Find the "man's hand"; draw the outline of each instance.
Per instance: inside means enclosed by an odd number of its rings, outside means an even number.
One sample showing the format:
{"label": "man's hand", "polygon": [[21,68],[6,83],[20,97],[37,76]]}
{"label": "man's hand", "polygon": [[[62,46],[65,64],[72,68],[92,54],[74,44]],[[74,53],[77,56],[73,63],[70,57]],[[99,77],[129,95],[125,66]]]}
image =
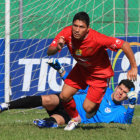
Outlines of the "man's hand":
{"label": "man's hand", "polygon": [[128,71],[127,76],[128,79],[134,81],[138,80],[137,79],[137,75],[138,71],[137,66],[136,68],[132,68]]}
{"label": "man's hand", "polygon": [[58,41],[57,44],[57,49],[60,50],[64,47],[65,41],[63,36],[61,36]]}
{"label": "man's hand", "polygon": [[127,96],[129,100],[129,102],[132,108],[137,102],[138,95],[135,91],[131,91],[127,93]]}
{"label": "man's hand", "polygon": [[61,74],[62,73],[63,73],[65,69],[64,68],[59,62],[58,59],[52,58],[50,59],[49,59],[47,63]]}
{"label": "man's hand", "polygon": [[138,70],[135,58],[134,54],[129,43],[128,42],[124,42],[121,48],[123,50],[129,61],[131,66],[131,69],[128,71],[127,76],[128,79],[134,81],[138,80],[137,79]]}
{"label": "man's hand", "polygon": [[[55,54],[63,48],[65,44],[65,41],[63,36],[61,36],[57,42],[57,46],[56,47],[52,46],[49,46],[47,52],[47,54],[48,56],[53,55]],[[55,40],[54,42],[56,43]]]}

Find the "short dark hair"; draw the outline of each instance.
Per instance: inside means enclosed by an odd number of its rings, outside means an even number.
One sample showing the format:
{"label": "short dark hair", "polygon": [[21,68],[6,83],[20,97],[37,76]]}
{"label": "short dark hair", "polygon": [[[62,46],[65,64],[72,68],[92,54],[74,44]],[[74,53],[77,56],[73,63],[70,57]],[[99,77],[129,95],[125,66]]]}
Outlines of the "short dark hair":
{"label": "short dark hair", "polygon": [[89,15],[85,12],[81,11],[83,12],[79,12],[76,14],[75,15],[73,19],[73,24],[74,22],[74,21],[79,20],[84,21],[86,24],[88,28],[90,22]]}
{"label": "short dark hair", "polygon": [[127,79],[124,79],[120,81],[119,85],[123,84],[124,85],[129,89],[129,91],[133,89],[134,90],[135,90],[135,86],[133,82],[132,81]]}

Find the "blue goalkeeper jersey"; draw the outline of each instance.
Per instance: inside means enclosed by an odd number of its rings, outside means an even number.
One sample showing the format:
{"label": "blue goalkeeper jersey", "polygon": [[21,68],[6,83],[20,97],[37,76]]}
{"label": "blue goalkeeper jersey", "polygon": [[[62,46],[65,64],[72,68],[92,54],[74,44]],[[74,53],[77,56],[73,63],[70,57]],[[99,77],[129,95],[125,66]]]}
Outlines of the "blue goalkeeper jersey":
{"label": "blue goalkeeper jersey", "polygon": [[[88,90],[88,86],[85,90],[80,89],[79,92],[83,94],[77,94],[73,96],[74,99],[76,103],[76,109],[78,110],[79,114],[81,117],[81,123],[113,123],[126,123],[130,124],[132,123],[132,119],[134,114],[134,108],[129,108],[128,106],[127,110],[123,105],[119,104],[115,104],[112,100],[111,95],[113,92],[110,88],[107,88],[106,92],[103,98],[99,108],[96,113],[93,117],[94,118],[88,119],[86,117],[86,113],[84,109],[83,108],[83,103],[86,97],[86,94]],[[68,73],[66,72],[64,76],[62,78],[63,80],[67,77]]]}
{"label": "blue goalkeeper jersey", "polygon": [[[82,106],[84,101],[86,97],[86,94],[76,95],[74,95],[74,99],[76,103],[76,107],[78,111],[80,116],[81,116],[81,123],[112,123],[110,122],[119,123],[131,123],[132,118],[134,109],[129,109],[131,108],[125,109],[125,107],[124,106],[120,104],[121,105],[116,104],[112,101],[111,94],[114,92],[109,88],[107,88],[106,92],[103,98],[99,108],[97,111],[97,113],[92,117],[94,118],[88,119],[86,117],[86,113]],[[130,111],[132,115],[131,117],[131,114],[129,119],[129,117]]]}

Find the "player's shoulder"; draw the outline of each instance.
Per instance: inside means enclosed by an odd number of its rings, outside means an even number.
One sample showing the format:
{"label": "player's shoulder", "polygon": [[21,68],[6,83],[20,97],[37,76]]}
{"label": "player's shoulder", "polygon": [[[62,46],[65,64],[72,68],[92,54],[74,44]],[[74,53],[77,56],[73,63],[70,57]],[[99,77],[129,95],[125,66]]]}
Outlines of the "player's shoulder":
{"label": "player's shoulder", "polygon": [[91,28],[89,28],[89,32],[93,34],[93,33],[96,34],[101,34],[99,32]]}
{"label": "player's shoulder", "polygon": [[89,36],[93,38],[94,39],[104,36],[102,35],[105,35],[91,28],[89,30]]}
{"label": "player's shoulder", "polygon": [[72,32],[72,26],[67,26],[66,28],[65,26],[61,32],[65,37],[66,38],[70,36],[71,36]]}
{"label": "player's shoulder", "polygon": [[112,94],[113,92],[114,91],[110,88],[108,86],[105,93],[108,94]]}
{"label": "player's shoulder", "polygon": [[67,26],[63,28],[63,30],[71,32],[72,30],[72,24],[71,26]]}
{"label": "player's shoulder", "polygon": [[110,87],[107,87],[106,91],[110,92],[114,92],[113,91]]}

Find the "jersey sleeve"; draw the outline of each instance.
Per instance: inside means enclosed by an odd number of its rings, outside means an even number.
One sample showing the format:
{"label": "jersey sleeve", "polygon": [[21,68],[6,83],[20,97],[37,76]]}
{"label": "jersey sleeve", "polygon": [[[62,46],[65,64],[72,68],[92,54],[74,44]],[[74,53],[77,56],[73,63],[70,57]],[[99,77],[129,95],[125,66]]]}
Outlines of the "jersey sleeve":
{"label": "jersey sleeve", "polygon": [[96,38],[97,44],[101,44],[99,45],[104,46],[109,49],[113,51],[116,51],[121,48],[124,42],[125,41],[114,37],[110,37],[105,35],[98,32],[96,32],[96,36],[95,34]]}
{"label": "jersey sleeve", "polygon": [[65,75],[62,77],[61,77],[63,81],[66,79],[69,73],[65,72]]}
{"label": "jersey sleeve", "polygon": [[59,32],[54,39],[50,45],[50,46],[55,47],[57,47],[57,43],[59,38],[62,36],[63,36],[66,43],[66,39],[69,34],[70,30],[70,26],[66,27]]}
{"label": "jersey sleeve", "polygon": [[125,108],[125,112],[124,110],[123,112],[121,107],[120,110],[116,116],[115,119],[114,123],[128,124],[131,124],[132,123],[132,119],[134,114],[134,109],[128,107],[127,111]]}
{"label": "jersey sleeve", "polygon": [[130,124],[132,123],[132,120],[134,115],[134,111],[135,109],[134,108],[130,108],[128,107],[127,111],[124,118],[125,123]]}

